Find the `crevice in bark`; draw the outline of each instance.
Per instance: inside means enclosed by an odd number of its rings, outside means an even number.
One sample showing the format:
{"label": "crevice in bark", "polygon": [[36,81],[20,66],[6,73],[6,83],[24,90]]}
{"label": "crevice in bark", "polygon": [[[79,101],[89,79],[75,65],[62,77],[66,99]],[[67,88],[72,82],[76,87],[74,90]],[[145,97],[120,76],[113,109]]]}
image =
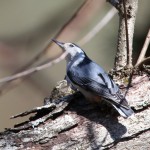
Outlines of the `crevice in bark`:
{"label": "crevice in bark", "polygon": [[[47,99],[51,100],[45,105],[18,115],[13,117],[20,117],[32,113],[36,113],[31,120],[13,128],[5,131],[0,134],[0,149],[6,149],[10,148],[13,149],[28,149],[26,148],[35,149],[53,149],[57,150],[64,149],[72,150],[77,148],[80,149],[105,149],[110,147],[115,148],[119,146],[120,148],[120,143],[124,144],[124,141],[129,142],[133,139],[137,137],[141,134],[147,131],[150,127],[150,121],[149,117],[150,109],[150,83],[148,75],[144,73],[140,74],[142,75],[133,74],[132,83],[131,81],[132,86],[128,89],[127,98],[130,104],[135,110],[135,116],[130,117],[132,118],[125,119],[119,116],[117,112],[109,105],[103,101],[99,104],[92,104],[84,99],[84,97],[79,93],[74,93],[73,95],[69,88],[66,87],[66,80],[59,82],[52,92],[52,95]],[[43,116],[35,117],[38,113],[42,113],[44,110]],[[46,113],[44,116],[45,110],[46,107]],[[121,89],[125,91],[125,88]],[[48,113],[48,107],[50,108]],[[147,139],[150,139],[148,136]],[[140,91],[142,88],[142,92]]]}
{"label": "crevice in bark", "polygon": [[128,141],[138,137],[138,136],[147,132],[150,131],[150,128],[143,130],[136,133],[131,136],[128,136],[115,141],[116,142],[113,142],[107,145],[104,146],[108,148],[104,148],[104,150],[109,150],[109,149],[114,147],[120,142]]}

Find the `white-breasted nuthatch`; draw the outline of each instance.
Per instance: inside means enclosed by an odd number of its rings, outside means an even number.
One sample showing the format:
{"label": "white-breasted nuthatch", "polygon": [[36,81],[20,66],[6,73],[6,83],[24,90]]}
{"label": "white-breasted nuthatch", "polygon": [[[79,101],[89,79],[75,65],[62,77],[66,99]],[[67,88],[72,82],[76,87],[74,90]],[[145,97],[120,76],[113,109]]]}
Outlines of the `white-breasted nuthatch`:
{"label": "white-breasted nuthatch", "polygon": [[54,42],[61,47],[63,51],[67,51],[66,62],[67,60],[66,78],[69,84],[70,83],[75,88],[79,90],[86,98],[87,99],[93,102],[94,101],[100,101],[100,97],[104,97],[107,102],[111,103],[114,107],[120,114],[122,117],[126,118],[130,116],[134,113],[133,111],[128,104],[127,100],[125,98],[120,91],[118,87],[114,82],[102,68],[96,63],[92,61],[80,47],[73,43],[63,43],[53,39],[52,41]]}

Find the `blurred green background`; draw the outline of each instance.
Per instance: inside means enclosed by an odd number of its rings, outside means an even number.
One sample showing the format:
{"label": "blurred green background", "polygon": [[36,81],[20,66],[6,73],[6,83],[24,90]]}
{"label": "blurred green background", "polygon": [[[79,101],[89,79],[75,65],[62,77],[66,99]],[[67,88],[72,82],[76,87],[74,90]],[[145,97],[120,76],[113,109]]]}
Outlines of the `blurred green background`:
{"label": "blurred green background", "polygon": [[[55,35],[60,29],[82,4],[85,0],[43,0],[45,1],[37,0],[28,0],[24,1],[16,0],[11,1],[7,0],[3,1],[1,0],[0,3],[0,76],[1,78],[9,75],[32,59],[36,54],[40,52],[45,42],[54,37]],[[43,104],[43,98],[49,96],[52,89],[56,84],[56,83],[64,78],[65,72],[65,59],[59,63],[51,67],[32,75],[16,86],[12,86],[5,92],[0,94],[0,128],[1,132],[5,128],[12,127],[13,124],[25,120],[26,118],[11,120],[8,118],[15,114]],[[117,42],[118,28],[118,15],[116,15],[94,38],[82,47],[90,57],[103,67],[107,71],[113,67],[114,60]],[[78,41],[92,29],[105,15],[111,8],[111,5],[103,0],[95,0],[91,2],[96,4],[94,5],[90,5],[86,14],[84,19],[84,14],[72,23],[70,30],[61,37],[62,42],[73,42],[78,44]],[[147,33],[150,26],[150,14],[149,12],[150,0],[139,0],[139,5],[135,27],[134,46],[134,61],[136,60],[144,42]],[[42,57],[40,61],[44,61],[47,58],[52,58],[62,51],[54,46],[51,50]],[[81,21],[83,25],[80,25]]]}

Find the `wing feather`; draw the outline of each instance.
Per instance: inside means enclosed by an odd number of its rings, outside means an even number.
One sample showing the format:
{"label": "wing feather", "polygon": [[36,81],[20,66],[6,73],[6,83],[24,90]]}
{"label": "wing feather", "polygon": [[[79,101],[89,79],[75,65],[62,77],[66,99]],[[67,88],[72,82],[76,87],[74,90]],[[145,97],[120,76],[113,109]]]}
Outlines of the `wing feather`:
{"label": "wing feather", "polygon": [[67,74],[69,78],[75,85],[79,86],[88,91],[90,91],[97,95],[105,98],[108,99],[107,101],[114,104],[119,106],[120,104],[123,107],[127,109],[129,109],[128,103],[127,102],[125,98],[124,99],[116,84],[111,80],[107,74],[100,74],[102,75],[97,74],[98,77],[102,79],[104,83],[97,82],[96,80],[86,77],[87,76],[80,73],[80,76],[77,70],[75,72],[73,69],[69,71],[68,70]]}

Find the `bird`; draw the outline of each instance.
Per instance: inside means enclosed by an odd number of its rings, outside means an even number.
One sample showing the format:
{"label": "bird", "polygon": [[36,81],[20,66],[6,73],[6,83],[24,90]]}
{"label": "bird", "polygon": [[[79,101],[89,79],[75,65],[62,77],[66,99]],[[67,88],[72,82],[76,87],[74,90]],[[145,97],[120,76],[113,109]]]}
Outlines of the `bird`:
{"label": "bird", "polygon": [[60,42],[54,39],[51,40],[58,45],[62,50],[63,52],[67,52],[66,58],[66,79],[69,85],[70,83],[72,88],[78,90],[83,94],[86,99],[92,102],[97,102],[101,101],[102,96],[103,97],[105,101],[111,104],[118,112],[122,117],[127,118],[133,114],[134,114],[134,112],[129,105],[126,99],[121,92],[119,88],[115,83],[109,76],[102,67],[88,57],[86,53],[77,45],[73,43],[66,43]]}

